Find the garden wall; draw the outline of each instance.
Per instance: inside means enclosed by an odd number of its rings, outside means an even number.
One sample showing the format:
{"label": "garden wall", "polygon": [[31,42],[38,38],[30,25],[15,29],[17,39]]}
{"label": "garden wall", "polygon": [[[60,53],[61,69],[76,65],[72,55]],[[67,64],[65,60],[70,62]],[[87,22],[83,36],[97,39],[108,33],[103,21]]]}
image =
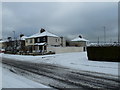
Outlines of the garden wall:
{"label": "garden wall", "polygon": [[61,53],[65,53],[78,52],[82,52],[84,48],[85,47],[47,47],[47,51],[49,52],[50,51],[54,51],[56,54]]}

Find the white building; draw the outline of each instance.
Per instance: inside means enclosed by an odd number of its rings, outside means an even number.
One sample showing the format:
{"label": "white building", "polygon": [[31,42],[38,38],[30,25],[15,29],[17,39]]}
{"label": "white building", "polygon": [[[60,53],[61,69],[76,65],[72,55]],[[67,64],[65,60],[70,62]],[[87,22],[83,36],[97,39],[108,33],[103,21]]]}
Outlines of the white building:
{"label": "white building", "polygon": [[50,47],[65,47],[66,46],[66,42],[64,38],[62,37],[60,37],[43,29],[41,29],[40,32],[28,37],[28,38],[25,39],[25,44],[28,48],[28,51],[32,53],[36,52],[41,53],[47,53],[52,51],[52,50],[48,48]]}
{"label": "white building", "polygon": [[82,47],[86,46],[87,46],[87,45],[89,41],[90,40],[88,40],[84,38],[80,35],[78,37],[72,40],[71,41],[70,45],[73,46],[79,46],[77,47],[84,46]]}
{"label": "white building", "polygon": [[80,35],[79,36],[70,41],[70,46],[81,47],[83,47],[83,51],[86,51],[86,47],[89,41],[90,40],[88,40],[84,38]]}

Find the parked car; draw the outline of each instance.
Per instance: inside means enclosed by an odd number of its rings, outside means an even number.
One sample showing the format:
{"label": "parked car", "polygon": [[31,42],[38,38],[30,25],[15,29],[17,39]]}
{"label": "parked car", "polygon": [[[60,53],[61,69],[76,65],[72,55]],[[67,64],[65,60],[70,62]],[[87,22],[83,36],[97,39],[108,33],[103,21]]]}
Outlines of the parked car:
{"label": "parked car", "polygon": [[4,53],[5,51],[5,49],[0,49],[0,53]]}

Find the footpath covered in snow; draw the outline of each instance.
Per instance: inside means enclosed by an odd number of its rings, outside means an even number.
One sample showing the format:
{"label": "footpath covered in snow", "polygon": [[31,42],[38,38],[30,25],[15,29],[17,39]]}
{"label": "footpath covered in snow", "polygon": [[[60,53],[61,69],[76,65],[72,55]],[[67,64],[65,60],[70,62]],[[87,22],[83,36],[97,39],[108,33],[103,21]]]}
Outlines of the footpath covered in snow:
{"label": "footpath covered in snow", "polygon": [[114,75],[118,75],[118,68],[119,70],[118,64],[120,63],[114,62],[107,62],[93,61],[89,61],[87,57],[87,53],[85,52],[79,52],[75,53],[65,53],[61,54],[49,55],[39,56],[35,56],[19,55],[14,55],[6,54],[2,54],[0,55],[4,58],[17,59],[15,60],[27,61],[37,63],[47,63],[54,64],[67,67],[70,68],[76,69],[78,70],[82,70],[91,71],[103,73]]}
{"label": "footpath covered in snow", "polygon": [[4,68],[0,67],[1,68],[2,68],[2,88],[51,88],[49,87],[48,87],[34,81],[28,79],[22,76],[16,74],[12,72],[8,69]]}

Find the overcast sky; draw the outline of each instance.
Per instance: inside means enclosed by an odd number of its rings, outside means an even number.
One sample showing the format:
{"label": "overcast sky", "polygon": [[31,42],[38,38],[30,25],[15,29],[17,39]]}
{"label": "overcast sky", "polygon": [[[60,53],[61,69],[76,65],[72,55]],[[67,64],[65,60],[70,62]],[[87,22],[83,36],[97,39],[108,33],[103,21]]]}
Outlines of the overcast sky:
{"label": "overcast sky", "polygon": [[91,42],[96,41],[97,41],[98,37],[100,37],[100,41],[102,41],[104,40],[103,35],[104,37],[104,31],[103,26],[106,26],[106,31],[107,41],[110,42],[110,38],[113,41],[117,41],[118,25],[118,3],[108,2],[99,3],[97,2],[89,2],[85,3],[81,2],[77,3],[69,2],[58,3],[48,2],[41,2],[37,3],[29,2],[23,2],[17,3],[11,2],[7,3],[9,2],[2,4],[2,24],[3,30],[2,34],[4,38],[8,37],[9,36],[13,37],[13,31],[15,31],[16,37],[21,33],[26,34],[24,35],[29,36],[35,33],[39,32],[40,29],[43,28],[59,36],[62,36],[72,39],[76,37],[81,34],[82,34],[83,37],[91,41]]}

